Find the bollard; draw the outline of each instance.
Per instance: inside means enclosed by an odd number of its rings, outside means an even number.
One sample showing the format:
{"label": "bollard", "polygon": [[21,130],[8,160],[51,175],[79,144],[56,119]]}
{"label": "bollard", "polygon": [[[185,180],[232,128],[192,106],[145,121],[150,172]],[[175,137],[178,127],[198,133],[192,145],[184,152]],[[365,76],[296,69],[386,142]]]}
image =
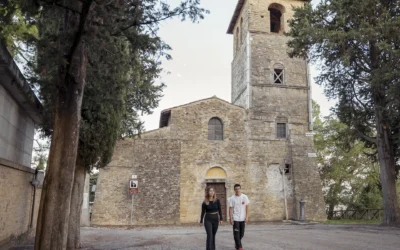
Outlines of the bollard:
{"label": "bollard", "polygon": [[305,202],[302,198],[300,202],[299,200],[300,206],[300,219],[298,220],[303,221],[306,219],[305,216]]}

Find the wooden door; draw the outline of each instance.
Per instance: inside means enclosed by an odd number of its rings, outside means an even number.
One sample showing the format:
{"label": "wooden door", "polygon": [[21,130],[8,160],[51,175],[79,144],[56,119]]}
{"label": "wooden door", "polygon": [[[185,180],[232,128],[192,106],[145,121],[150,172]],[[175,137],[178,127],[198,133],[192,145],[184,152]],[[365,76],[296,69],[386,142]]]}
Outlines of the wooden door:
{"label": "wooden door", "polygon": [[228,220],[227,219],[227,203],[226,192],[225,183],[207,183],[207,187],[212,187],[216,193],[217,198],[220,200],[222,213],[224,221]]}

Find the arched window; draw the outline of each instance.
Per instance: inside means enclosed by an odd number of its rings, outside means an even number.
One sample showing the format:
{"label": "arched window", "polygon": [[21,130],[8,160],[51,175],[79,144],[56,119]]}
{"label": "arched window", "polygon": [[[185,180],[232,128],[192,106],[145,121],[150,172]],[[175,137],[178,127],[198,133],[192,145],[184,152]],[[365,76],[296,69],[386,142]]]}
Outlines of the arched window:
{"label": "arched window", "polygon": [[284,68],[282,64],[275,64],[274,67],[273,78],[273,82],[276,84],[284,84]]}
{"label": "arched window", "polygon": [[240,46],[240,42],[239,44],[240,38],[240,30],[238,26],[236,29],[236,50],[238,50]]}
{"label": "arched window", "polygon": [[240,34],[240,44],[244,43],[243,42],[243,17],[241,17],[240,24],[241,33]]}
{"label": "arched window", "polygon": [[270,12],[270,32],[273,33],[282,33],[284,27],[283,26],[283,22],[282,22],[284,10],[284,8],[282,5],[274,3],[273,5],[272,3],[268,9]]}
{"label": "arched window", "polygon": [[222,122],[219,118],[215,117],[214,117],[210,119],[208,123],[208,139],[211,140],[223,140],[223,126]]}

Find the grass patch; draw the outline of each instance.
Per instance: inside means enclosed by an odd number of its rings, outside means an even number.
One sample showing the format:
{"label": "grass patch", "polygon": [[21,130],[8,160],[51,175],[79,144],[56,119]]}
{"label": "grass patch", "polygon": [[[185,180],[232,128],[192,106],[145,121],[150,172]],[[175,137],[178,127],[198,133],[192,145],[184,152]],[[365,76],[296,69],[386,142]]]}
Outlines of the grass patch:
{"label": "grass patch", "polygon": [[383,222],[380,220],[355,220],[347,219],[343,219],[341,220],[328,220],[323,223],[326,224],[380,224]]}

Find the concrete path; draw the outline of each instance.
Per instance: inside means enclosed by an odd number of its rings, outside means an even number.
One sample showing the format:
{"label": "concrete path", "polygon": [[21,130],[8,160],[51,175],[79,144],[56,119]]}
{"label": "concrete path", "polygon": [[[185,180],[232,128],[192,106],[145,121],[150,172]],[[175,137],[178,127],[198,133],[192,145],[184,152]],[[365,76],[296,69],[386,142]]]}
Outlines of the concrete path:
{"label": "concrete path", "polygon": [[[391,249],[396,250],[400,249],[400,230],[397,228],[387,228],[379,226],[339,225],[265,225],[250,225],[246,225],[246,232],[243,241],[243,246],[245,250],[262,250],[266,249],[273,250],[303,249],[305,250],[318,249],[329,250],[348,249],[355,250],[360,249],[364,250]],[[161,227],[159,228],[145,228],[128,230],[118,229],[87,228],[83,230],[83,243],[86,250],[109,249],[117,250],[140,249],[169,250],[175,249],[196,250],[205,249],[206,234],[203,227]],[[216,245],[218,250],[234,249],[233,233],[230,226],[226,225],[220,227],[218,232]]]}
{"label": "concrete path", "polygon": [[[374,250],[381,249],[396,250],[400,249],[400,229],[383,227],[375,225],[325,225],[321,224],[307,225],[275,224],[248,224],[243,242],[244,250],[287,250],[291,249],[306,250],[339,250],[343,249],[356,250]],[[89,228],[82,228],[82,242],[85,250],[117,250],[140,249],[165,250],[205,250],[205,245],[206,237],[204,228],[192,226],[186,227],[158,227],[129,229]],[[216,241],[217,250],[234,250],[234,244],[231,226],[226,224],[219,228]],[[9,249],[18,250],[28,250],[33,249],[30,245],[14,247]]]}

